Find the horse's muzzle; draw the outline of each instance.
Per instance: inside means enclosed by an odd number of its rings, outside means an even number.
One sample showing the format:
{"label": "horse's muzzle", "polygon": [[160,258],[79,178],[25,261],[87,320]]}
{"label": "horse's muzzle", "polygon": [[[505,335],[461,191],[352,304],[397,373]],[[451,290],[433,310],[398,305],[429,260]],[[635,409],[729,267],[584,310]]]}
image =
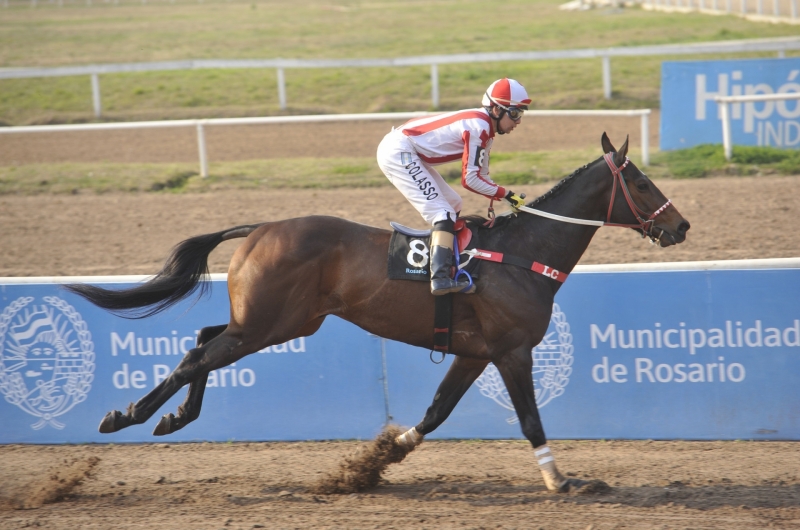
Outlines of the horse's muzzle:
{"label": "horse's muzzle", "polygon": [[663,226],[655,226],[652,231],[655,238],[654,242],[663,248],[681,243],[686,240],[686,234],[691,226],[689,222],[685,220],[681,220],[675,228]]}

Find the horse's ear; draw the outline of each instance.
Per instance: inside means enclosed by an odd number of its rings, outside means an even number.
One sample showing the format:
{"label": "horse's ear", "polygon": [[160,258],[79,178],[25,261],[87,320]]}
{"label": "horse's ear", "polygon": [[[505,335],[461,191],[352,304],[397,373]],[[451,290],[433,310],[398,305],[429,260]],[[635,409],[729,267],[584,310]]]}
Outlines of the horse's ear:
{"label": "horse's ear", "polygon": [[618,167],[624,164],[627,155],[628,149],[629,140],[629,136],[626,136],[626,141],[615,155],[614,154],[615,163]]}
{"label": "horse's ear", "polygon": [[601,138],[601,143],[603,150],[604,153],[616,152],[616,150],[612,144],[611,143],[606,133],[607,132],[604,132]]}

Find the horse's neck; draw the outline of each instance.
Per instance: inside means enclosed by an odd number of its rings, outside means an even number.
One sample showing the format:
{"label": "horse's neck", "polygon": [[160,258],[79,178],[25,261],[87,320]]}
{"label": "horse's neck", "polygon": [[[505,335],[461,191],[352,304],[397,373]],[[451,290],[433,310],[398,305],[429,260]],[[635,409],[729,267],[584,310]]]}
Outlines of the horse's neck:
{"label": "horse's neck", "polygon": [[[545,222],[541,219],[526,219],[518,225],[524,226],[519,237],[515,238],[520,255],[539,262],[561,271],[569,273],[576,265],[588,247],[598,227],[563,223],[564,222]],[[521,213],[522,217],[530,214]]]}
{"label": "horse's neck", "polygon": [[[578,262],[590,243],[598,227],[548,220],[533,214],[521,212],[510,226],[502,239],[520,255],[565,272],[570,272]],[[593,167],[585,170],[587,174],[574,176],[581,182],[570,182],[570,187],[534,206],[537,209],[564,216],[579,219],[596,220],[603,217],[603,213],[607,207],[608,181],[597,172],[601,168]]]}

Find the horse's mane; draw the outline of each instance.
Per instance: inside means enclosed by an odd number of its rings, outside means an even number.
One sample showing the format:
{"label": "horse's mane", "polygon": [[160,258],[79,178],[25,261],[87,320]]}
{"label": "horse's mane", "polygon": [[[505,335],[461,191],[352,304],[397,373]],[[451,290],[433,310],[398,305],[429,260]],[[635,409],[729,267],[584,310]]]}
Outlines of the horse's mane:
{"label": "horse's mane", "polygon": [[[531,208],[540,204],[564,191],[576,178],[580,174],[601,158],[590,163],[577,168],[573,173],[563,178],[550,189],[542,195],[525,205]],[[477,214],[462,217],[467,223],[478,224],[482,225],[487,222],[486,218]],[[512,212],[508,212],[497,216],[493,227],[499,227],[505,225],[512,217]]]}

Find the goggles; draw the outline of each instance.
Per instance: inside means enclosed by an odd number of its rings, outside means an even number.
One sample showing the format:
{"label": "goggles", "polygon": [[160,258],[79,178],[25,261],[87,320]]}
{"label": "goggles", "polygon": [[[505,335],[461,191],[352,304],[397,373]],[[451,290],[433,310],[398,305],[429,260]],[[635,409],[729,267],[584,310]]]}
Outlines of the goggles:
{"label": "goggles", "polygon": [[504,109],[507,114],[513,121],[517,121],[522,118],[523,114],[524,114],[525,110],[518,107],[505,107],[501,105],[497,105]]}
{"label": "goggles", "polygon": [[515,106],[505,106],[499,103],[487,93],[486,95],[493,104],[505,111],[508,115],[513,121],[517,121],[521,119],[526,109]]}

